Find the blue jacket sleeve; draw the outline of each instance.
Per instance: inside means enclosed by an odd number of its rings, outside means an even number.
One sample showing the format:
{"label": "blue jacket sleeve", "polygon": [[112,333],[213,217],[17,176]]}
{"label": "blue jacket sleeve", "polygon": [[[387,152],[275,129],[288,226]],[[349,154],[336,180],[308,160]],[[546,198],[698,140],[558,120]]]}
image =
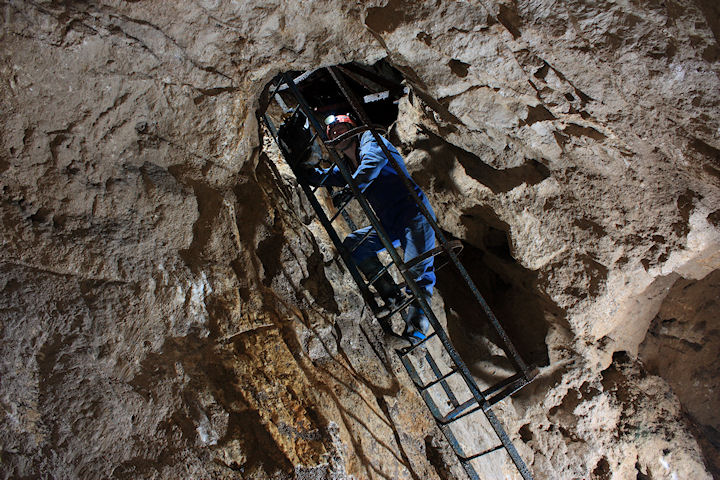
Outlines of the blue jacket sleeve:
{"label": "blue jacket sleeve", "polygon": [[[382,169],[388,162],[388,160],[380,147],[370,133],[366,132],[362,137],[359,152],[361,162],[353,177],[362,191],[379,175]],[[393,156],[397,153],[393,146],[383,139],[384,143]]]}
{"label": "blue jacket sleeve", "polygon": [[[364,190],[380,173],[383,168],[388,162],[388,160],[371,133],[367,132],[361,136],[359,151],[360,163],[353,176],[360,190]],[[338,166],[333,166],[332,170],[315,168],[307,173],[307,178],[312,185],[319,185],[326,174],[331,173],[322,185],[341,187],[347,185],[340,172]],[[395,148],[388,141],[381,137],[386,147],[402,166],[402,158]]]}

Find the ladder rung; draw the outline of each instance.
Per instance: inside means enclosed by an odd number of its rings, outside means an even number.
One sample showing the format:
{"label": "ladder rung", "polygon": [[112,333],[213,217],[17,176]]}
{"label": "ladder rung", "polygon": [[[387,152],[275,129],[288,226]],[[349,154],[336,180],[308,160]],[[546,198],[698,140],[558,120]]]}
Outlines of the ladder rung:
{"label": "ladder rung", "polygon": [[378,273],[369,281],[367,285],[370,286],[374,284],[378,280],[385,274],[393,263],[393,262],[388,263],[390,264],[384,265],[382,269],[378,271]]}
{"label": "ladder rung", "polygon": [[420,390],[426,390],[444,381],[448,378],[454,374],[458,372],[458,370],[451,370],[450,372],[435,380],[423,386],[419,386]]}
{"label": "ladder rung", "polygon": [[368,229],[368,230],[361,239],[353,248],[350,252],[353,253],[368,239],[371,234],[375,231],[373,227],[372,227]]}
{"label": "ladder rung", "polygon": [[521,378],[510,384],[498,393],[487,399],[487,401],[491,406],[510,396],[518,391],[522,388],[529,383],[523,378]]}
{"label": "ladder rung", "polygon": [[457,240],[452,240],[454,241],[447,242],[446,246],[441,245],[425,252],[418,256],[413,258],[404,264],[407,269],[433,256],[435,256],[446,251],[446,248],[454,250],[458,252],[462,250],[463,247],[461,242]]}
{"label": "ladder rung", "polygon": [[501,381],[487,389],[482,392],[483,397],[488,397],[494,393],[515,382],[518,380],[523,378],[521,373],[518,373]]}
{"label": "ladder rung", "polygon": [[383,317],[384,318],[389,318],[391,317],[408,306],[415,300],[415,296],[411,294],[411,296],[407,298],[407,300]]}
{"label": "ladder rung", "polygon": [[317,192],[320,188],[326,186],[325,183],[330,176],[334,167],[331,166],[327,174],[325,174],[317,186],[314,187],[311,191],[313,194]]}
{"label": "ladder rung", "polygon": [[482,410],[482,407],[478,406],[478,407],[467,411],[466,410],[474,404],[478,404],[476,398],[472,398],[458,406],[452,410],[442,418],[437,420],[442,424],[447,424],[454,421],[458,420],[477,411]]}
{"label": "ladder rung", "polygon": [[469,462],[474,459],[494,452],[504,448],[504,444],[500,444],[500,445],[493,447],[482,452],[468,457],[462,457],[460,458],[461,462]]}
{"label": "ladder rung", "polygon": [[408,347],[402,351],[401,355],[404,356],[408,354],[416,349],[425,343],[438,333],[434,332],[433,332],[426,336],[427,337],[416,344],[415,344],[409,347]]}
{"label": "ladder rung", "polygon": [[355,198],[353,194],[353,196],[351,196],[349,200],[340,207],[339,207],[337,212],[330,218],[330,222],[332,223],[345,209],[352,201]]}

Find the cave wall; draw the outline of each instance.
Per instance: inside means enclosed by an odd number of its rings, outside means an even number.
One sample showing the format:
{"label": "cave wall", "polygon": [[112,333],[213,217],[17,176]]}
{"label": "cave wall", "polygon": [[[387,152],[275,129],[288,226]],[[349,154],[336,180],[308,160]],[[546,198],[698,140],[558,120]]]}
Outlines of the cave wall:
{"label": "cave wall", "polygon": [[[452,478],[460,475],[394,358],[385,354],[383,341],[287,174],[274,166],[272,146],[265,145],[255,116],[263,89],[276,73],[358,60],[369,64],[384,57],[403,72],[411,88],[393,133],[416,177],[441,215],[442,228],[488,254],[485,263],[510,285],[536,294],[543,324],[526,350],[542,367],[538,380],[502,407],[501,416],[537,478],[709,478],[703,458],[716,452],[706,432],[687,423],[672,375],[655,362],[651,340],[639,349],[652,374],[637,361],[638,347],[678,281],[700,281],[719,267],[720,143],[717,7],[712,2],[689,1],[627,2],[348,2],[2,2],[0,193],[3,248],[0,252],[0,406],[0,470],[5,478],[48,476],[59,478]],[[487,225],[507,236],[512,261],[492,258]]]}
{"label": "cave wall", "polygon": [[716,451],[720,445],[720,418],[717,407],[719,380],[717,360],[720,350],[720,271],[716,270],[700,280],[678,279],[673,285],[664,299],[639,350],[639,356],[649,373],[660,376],[670,384],[688,415],[694,428],[700,431],[699,438],[712,472],[716,477],[720,472],[720,461]]}

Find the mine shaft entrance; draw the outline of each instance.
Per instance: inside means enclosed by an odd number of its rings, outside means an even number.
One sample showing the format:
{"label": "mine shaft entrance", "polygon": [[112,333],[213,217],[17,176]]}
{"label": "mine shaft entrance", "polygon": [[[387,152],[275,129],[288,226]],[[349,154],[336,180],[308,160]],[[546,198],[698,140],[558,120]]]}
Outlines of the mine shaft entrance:
{"label": "mine shaft entrance", "polygon": [[[385,63],[369,68],[356,63],[300,73],[294,72],[281,74],[269,85],[268,100],[273,100],[279,110],[264,109],[262,119],[290,167],[319,221],[326,231],[363,297],[388,339],[394,337],[410,343],[402,348],[392,343],[409,376],[469,477],[473,479],[496,475],[498,464],[510,459],[524,480],[532,479],[532,475],[493,411],[493,406],[529,383],[536,376],[536,370],[526,364],[458,258],[462,243],[452,239],[438,226],[435,214],[427,199],[406,169],[403,158],[393,145],[381,135],[397,115],[396,103],[405,91],[398,72]],[[430,303],[435,276],[433,262],[436,256],[443,256],[458,272],[471,294],[469,300],[476,302],[476,310],[483,313],[512,367],[506,375],[480,387],[453,345]],[[392,268],[403,278],[402,293],[388,297],[381,286]],[[362,229],[357,229],[348,212],[354,202],[364,217]],[[324,190],[339,188],[343,188],[331,204],[319,202]],[[392,318],[401,314],[406,326],[401,336],[393,330]],[[353,232],[341,241],[337,225],[342,217]],[[387,263],[377,262],[376,253],[384,250],[391,257]],[[273,114],[282,116],[282,126],[278,126]],[[320,120],[329,113],[327,129]],[[365,265],[371,256],[375,261],[370,269]],[[317,168],[324,161],[330,165],[327,169]],[[402,245],[403,257],[395,248]],[[503,461],[496,452],[505,455]],[[473,427],[468,430],[468,419]]]}
{"label": "mine shaft entrance", "polygon": [[[347,80],[347,86],[362,102],[363,108],[373,124],[381,126],[387,130],[398,118],[398,103],[401,97],[408,92],[408,87],[404,85],[403,75],[385,60],[381,60],[371,66],[353,62],[335,67],[339,69]],[[322,68],[305,72],[290,72],[286,74],[293,76],[298,90],[304,97],[317,119],[321,122],[330,114],[344,114],[352,112],[352,107],[346,97],[326,69]],[[288,113],[297,107],[297,100],[286,84],[268,93],[274,93],[273,98],[269,98],[268,113],[277,118],[278,111],[271,108],[275,101],[283,113]]]}

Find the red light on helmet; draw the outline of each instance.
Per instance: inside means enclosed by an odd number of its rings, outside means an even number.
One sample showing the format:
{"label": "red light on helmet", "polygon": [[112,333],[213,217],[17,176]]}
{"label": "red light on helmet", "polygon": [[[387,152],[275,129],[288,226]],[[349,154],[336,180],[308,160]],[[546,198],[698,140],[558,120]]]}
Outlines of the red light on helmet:
{"label": "red light on helmet", "polygon": [[326,131],[326,135],[330,138],[330,131],[333,126],[339,123],[348,123],[352,128],[356,126],[355,122],[347,115],[339,115],[331,115],[325,118]]}

